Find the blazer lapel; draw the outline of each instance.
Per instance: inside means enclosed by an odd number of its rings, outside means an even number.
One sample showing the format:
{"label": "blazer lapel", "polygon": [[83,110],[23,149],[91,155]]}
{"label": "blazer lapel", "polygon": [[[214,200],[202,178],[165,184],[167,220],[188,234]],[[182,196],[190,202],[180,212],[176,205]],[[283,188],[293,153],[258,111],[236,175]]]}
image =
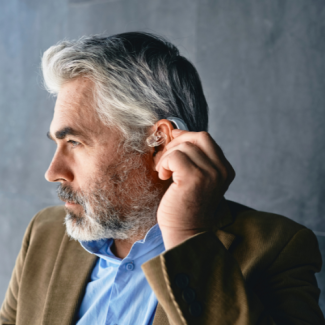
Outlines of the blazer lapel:
{"label": "blazer lapel", "polygon": [[153,324],[151,325],[169,325],[170,323],[164,310],[160,304],[159,305],[159,301],[157,307],[156,312],[154,318]]}
{"label": "blazer lapel", "polygon": [[87,281],[97,259],[96,255],[91,255],[82,248],[79,242],[71,240],[65,233],[62,241],[50,282],[44,309],[42,325],[65,325],[72,324],[78,307],[84,292]]}
{"label": "blazer lapel", "polygon": [[[166,314],[164,310],[158,302],[158,304],[155,315],[154,320],[152,325],[171,325]],[[225,247],[228,250],[234,240],[236,236],[234,235],[221,230],[217,230],[216,234],[219,239]]]}
{"label": "blazer lapel", "polygon": [[[90,254],[84,250],[78,242],[69,239],[68,235],[64,235],[53,271],[44,308],[42,325],[69,325],[73,323],[77,309],[80,303],[88,280],[97,258],[96,256]],[[225,199],[223,199],[220,204],[217,213],[219,217],[215,231],[216,234],[227,250],[235,238],[235,236],[222,230],[220,230],[233,221],[229,208]],[[154,319],[153,325],[166,325],[170,324],[166,314],[160,304],[158,303]]]}

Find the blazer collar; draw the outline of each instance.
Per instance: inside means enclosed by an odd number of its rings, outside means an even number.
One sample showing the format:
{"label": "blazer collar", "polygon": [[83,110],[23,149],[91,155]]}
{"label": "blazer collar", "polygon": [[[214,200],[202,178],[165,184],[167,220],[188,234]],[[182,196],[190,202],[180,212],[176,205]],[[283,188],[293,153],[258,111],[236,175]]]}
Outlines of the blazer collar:
{"label": "blazer collar", "polygon": [[44,309],[42,325],[66,325],[75,323],[74,319],[84,293],[86,285],[97,258],[95,255],[90,254],[83,249],[79,242],[71,240],[65,233],[62,241],[52,275],[50,282]]}

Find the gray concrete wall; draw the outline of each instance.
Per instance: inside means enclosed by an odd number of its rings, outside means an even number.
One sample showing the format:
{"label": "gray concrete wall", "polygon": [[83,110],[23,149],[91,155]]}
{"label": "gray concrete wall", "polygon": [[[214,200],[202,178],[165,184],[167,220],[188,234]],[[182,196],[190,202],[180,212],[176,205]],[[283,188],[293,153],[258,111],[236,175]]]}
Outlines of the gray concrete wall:
{"label": "gray concrete wall", "polygon": [[[323,254],[325,253],[325,178],[325,4],[323,0],[146,0],[0,0],[0,257],[0,300],[2,301],[21,242],[23,234],[32,216],[39,210],[49,205],[58,204],[55,192],[55,185],[47,183],[43,176],[54,152],[54,146],[45,136],[50,124],[54,102],[42,87],[39,66],[41,53],[59,40],[97,33],[111,34],[134,30],[141,30],[158,33],[170,39],[197,67],[202,79],[210,110],[210,131],[236,169],[237,176],[225,197],[261,210],[282,214],[313,229],[318,236]],[[321,288],[325,290],[325,278],[323,270],[318,276]],[[321,301],[322,307],[325,312],[325,296],[323,291]]]}

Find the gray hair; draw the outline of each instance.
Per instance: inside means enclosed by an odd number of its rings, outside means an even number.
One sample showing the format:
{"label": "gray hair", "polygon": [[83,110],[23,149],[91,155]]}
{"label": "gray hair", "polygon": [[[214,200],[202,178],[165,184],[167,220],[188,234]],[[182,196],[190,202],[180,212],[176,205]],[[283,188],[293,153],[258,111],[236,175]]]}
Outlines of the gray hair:
{"label": "gray hair", "polygon": [[94,36],[85,37],[72,41],[63,41],[49,48],[44,54],[42,60],[42,68],[46,90],[56,96],[62,85],[70,80],[80,77],[87,77],[94,82],[94,96],[97,113],[104,124],[118,128],[124,134],[127,145],[142,153],[145,136],[149,128],[159,120],[171,116],[178,117],[184,120],[191,131],[206,131],[208,126],[208,108],[199,76],[195,68],[187,59],[180,55],[176,47],[161,37],[152,34],[139,32],[130,32],[107,37]]}

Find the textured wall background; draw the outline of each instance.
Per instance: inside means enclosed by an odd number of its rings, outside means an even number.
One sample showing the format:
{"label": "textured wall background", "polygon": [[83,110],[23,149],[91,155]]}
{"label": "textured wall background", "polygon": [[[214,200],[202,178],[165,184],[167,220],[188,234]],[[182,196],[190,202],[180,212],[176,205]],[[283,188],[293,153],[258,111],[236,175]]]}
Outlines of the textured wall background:
{"label": "textured wall background", "polygon": [[[237,176],[225,197],[261,210],[282,214],[303,224],[316,232],[324,255],[325,251],[325,158],[325,4],[323,0],[196,0],[55,0],[0,0],[0,257],[0,301],[3,299],[25,229],[33,215],[42,208],[59,203],[55,193],[55,185],[47,183],[43,176],[54,152],[54,146],[45,136],[50,124],[54,102],[43,89],[39,67],[41,54],[50,46],[62,39],[97,33],[111,34],[134,30],[142,30],[161,34],[178,46],[182,54],[189,58],[197,67],[202,79],[210,110],[210,132],[223,149],[237,172]],[[321,304],[325,312],[325,271],[318,275],[319,284],[323,290]]]}

